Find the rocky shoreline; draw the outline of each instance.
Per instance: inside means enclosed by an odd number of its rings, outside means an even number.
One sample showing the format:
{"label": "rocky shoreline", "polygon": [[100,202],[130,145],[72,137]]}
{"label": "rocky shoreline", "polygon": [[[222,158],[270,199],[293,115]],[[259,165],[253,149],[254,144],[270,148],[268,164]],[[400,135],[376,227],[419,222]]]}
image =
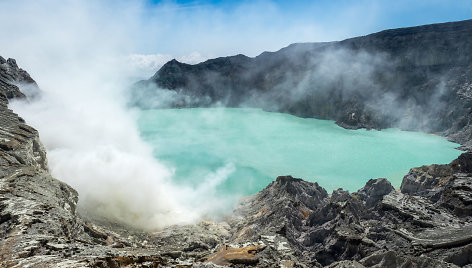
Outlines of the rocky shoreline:
{"label": "rocky shoreline", "polygon": [[404,178],[400,189],[396,191],[386,179],[371,180],[359,191],[352,193],[339,189],[330,194],[316,183],[312,183],[288,176],[281,176],[257,194],[243,199],[234,211],[220,222],[203,222],[194,225],[169,227],[155,232],[145,232],[128,228],[118,223],[86,219],[77,213],[78,193],[68,185],[52,177],[48,170],[46,154],[37,131],[25,124],[23,119],[7,108],[8,100],[14,98],[25,98],[17,86],[26,83],[37,86],[32,78],[17,66],[14,60],[0,58],[0,265],[4,267],[215,267],[219,265],[242,267],[249,265],[259,267],[472,267],[472,153],[466,152],[450,164],[425,166],[411,169]]}

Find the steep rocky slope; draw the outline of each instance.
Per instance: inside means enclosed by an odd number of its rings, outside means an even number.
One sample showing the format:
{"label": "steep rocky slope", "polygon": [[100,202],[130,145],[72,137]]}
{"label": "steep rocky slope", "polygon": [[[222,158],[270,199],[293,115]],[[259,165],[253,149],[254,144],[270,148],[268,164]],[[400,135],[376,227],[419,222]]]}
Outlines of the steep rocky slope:
{"label": "steep rocky slope", "polygon": [[[167,63],[148,80],[136,83],[132,95],[132,104],[147,108],[166,106],[184,107],[189,106],[209,106],[213,105],[257,107],[272,111],[285,112],[300,116],[335,120],[340,125],[347,128],[378,128],[397,127],[408,130],[418,130],[440,134],[465,145],[471,145],[472,63],[472,20],[390,30],[337,42],[293,44],[276,52],[265,52],[254,58],[239,55],[212,59],[192,66],[173,60]],[[162,89],[171,90],[167,94]]]}
{"label": "steep rocky slope", "polygon": [[108,265],[112,267],[125,263],[166,263],[154,251],[149,252],[134,248],[127,251],[117,249],[131,244],[108,231],[103,230],[80,219],[76,212],[78,193],[68,185],[53,178],[49,173],[45,149],[40,142],[38,132],[31,127],[25,124],[24,120],[8,108],[8,100],[14,98],[25,98],[19,87],[38,92],[37,85],[25,71],[19,68],[13,59],[5,60],[0,56],[0,245],[0,267],[76,267]]}

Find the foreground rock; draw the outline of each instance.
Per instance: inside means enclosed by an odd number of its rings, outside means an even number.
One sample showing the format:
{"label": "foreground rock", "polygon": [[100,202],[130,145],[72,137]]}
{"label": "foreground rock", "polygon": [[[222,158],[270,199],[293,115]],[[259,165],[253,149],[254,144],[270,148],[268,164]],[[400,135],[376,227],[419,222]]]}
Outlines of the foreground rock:
{"label": "foreground rock", "polygon": [[[450,178],[444,186],[436,189],[434,195],[425,195],[423,191],[411,191],[407,193],[394,189],[386,179],[369,180],[364,187],[353,194],[339,189],[329,195],[320,185],[288,176],[282,176],[258,193],[242,200],[233,213],[220,223],[203,223],[192,226],[173,227],[149,235],[145,238],[161,250],[167,251],[166,256],[185,261],[193,266],[223,265],[237,267],[248,265],[260,267],[456,267],[472,265],[470,255],[472,248],[472,214],[466,210],[472,195],[472,173],[467,172],[465,167],[472,164],[472,153],[465,153],[448,165],[435,166],[434,170]],[[417,169],[425,170],[432,166],[413,168],[404,180],[404,184],[409,180],[421,180]],[[444,178],[431,173],[429,178],[443,184]],[[431,202],[430,196],[440,196]],[[461,187],[448,187],[455,184]]]}
{"label": "foreground rock", "polygon": [[[364,187],[353,194],[341,189],[335,191],[330,195],[316,183],[307,182],[290,176],[281,176],[260,192],[241,201],[233,213],[220,223],[206,223],[190,226],[173,227],[148,235],[146,239],[161,250],[167,251],[166,256],[185,261],[190,265],[198,267],[216,265],[239,267],[248,265],[260,267],[467,267],[472,266],[472,213],[467,210],[472,196],[472,174],[468,169],[472,163],[472,153],[464,153],[450,164],[427,166],[412,169],[402,182],[405,186],[410,180],[421,181],[420,177],[428,176],[428,186],[435,179],[434,185],[445,185],[425,194],[424,190],[404,192],[403,188],[396,191],[386,179],[369,180]],[[433,170],[421,173],[417,170]]]}
{"label": "foreground rock", "polygon": [[[276,181],[259,193],[242,203],[236,212],[243,216],[235,220],[233,241],[241,243],[249,242],[268,246],[260,254],[261,264],[288,262],[301,266],[312,267],[328,266],[333,267],[397,267],[404,265],[411,267],[447,267],[460,266],[472,263],[467,255],[472,247],[472,213],[464,213],[464,207],[470,205],[469,200],[472,195],[470,184],[460,184],[460,194],[450,193],[454,188],[445,187],[436,191],[441,197],[434,203],[420,193],[414,192],[407,194],[395,190],[386,179],[370,180],[363,189],[351,194],[346,191],[338,190],[329,195],[315,183],[310,183],[289,177],[279,177]],[[461,183],[465,180],[472,183],[472,173],[451,173],[452,177],[460,176]],[[470,159],[472,153],[463,154],[459,159]],[[454,206],[449,201],[451,196],[458,196]],[[447,170],[455,165],[456,160],[452,164],[441,166]],[[413,173],[413,168],[406,179]],[[347,266],[346,260],[352,261]],[[435,180],[443,180],[440,176]]]}
{"label": "foreground rock", "polygon": [[472,100],[472,20],[389,30],[337,42],[293,44],[276,52],[265,52],[253,59],[242,55],[212,59],[195,65],[184,64],[174,60],[168,62],[150,79],[137,84],[131,94],[132,103],[143,108],[165,106],[183,107],[202,106],[255,107],[307,117],[335,120],[340,126],[347,128],[382,128],[395,127],[407,130],[416,130],[437,133],[465,145],[471,146],[472,131],[470,107]]}
{"label": "foreground rock", "polygon": [[6,267],[214,267],[218,265],[238,267],[248,266],[266,267],[443,267],[472,266],[472,153],[465,153],[448,165],[434,165],[414,168],[405,176],[400,190],[395,190],[386,179],[369,180],[359,192],[351,193],[339,189],[330,194],[316,183],[307,182],[290,176],[281,176],[260,192],[241,201],[233,213],[220,222],[207,222],[186,226],[174,226],[152,233],[131,229],[118,223],[100,220],[86,221],[76,212],[77,192],[66,184],[50,176],[45,152],[36,130],[30,127],[7,107],[9,98],[25,98],[19,90],[20,82],[35,86],[34,81],[22,80],[19,76],[30,77],[16,68],[13,60],[3,61],[0,70],[1,75],[0,106],[0,266]]}

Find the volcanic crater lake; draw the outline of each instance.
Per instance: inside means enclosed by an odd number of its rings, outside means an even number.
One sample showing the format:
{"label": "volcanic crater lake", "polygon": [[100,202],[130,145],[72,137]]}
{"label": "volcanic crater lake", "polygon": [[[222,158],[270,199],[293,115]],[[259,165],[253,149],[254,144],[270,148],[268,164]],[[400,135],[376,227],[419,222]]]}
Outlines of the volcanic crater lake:
{"label": "volcanic crater lake", "polygon": [[388,178],[396,188],[400,186],[402,178],[411,168],[423,165],[448,163],[462,153],[455,149],[459,144],[452,143],[441,137],[423,133],[403,131],[397,129],[373,130],[347,130],[338,126],[332,121],[296,117],[288,114],[265,112],[259,109],[233,108],[189,108],[187,109],[161,109],[140,111],[138,122],[142,137],[154,148],[154,157],[174,170],[174,183],[191,187],[215,187],[218,195],[249,195],[261,190],[279,175],[290,175],[310,181],[317,182],[329,192],[335,189],[342,188],[353,192],[364,186],[370,178]]}

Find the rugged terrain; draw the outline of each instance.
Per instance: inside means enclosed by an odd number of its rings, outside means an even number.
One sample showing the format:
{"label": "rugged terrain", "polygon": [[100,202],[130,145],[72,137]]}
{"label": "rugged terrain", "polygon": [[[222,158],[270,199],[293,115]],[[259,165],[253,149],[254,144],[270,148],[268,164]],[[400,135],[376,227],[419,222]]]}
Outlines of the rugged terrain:
{"label": "rugged terrain", "polygon": [[[206,222],[185,226],[173,226],[151,233],[132,229],[119,223],[96,219],[86,219],[77,212],[78,194],[73,188],[49,175],[45,151],[39,139],[38,132],[7,107],[10,99],[36,95],[39,90],[34,80],[11,59],[0,59],[0,266],[5,267],[214,267],[218,265],[238,267],[249,265],[260,267],[472,267],[472,153],[466,152],[447,165],[435,165],[412,168],[404,178],[400,189],[395,190],[386,179],[369,180],[362,189],[352,194],[341,189],[329,193],[317,184],[282,175],[261,191],[240,201],[234,212],[218,222]],[[426,37],[445,27],[441,35],[448,36],[448,29],[468,28],[469,22],[420,27]],[[319,49],[324,46],[338,46],[338,43],[295,45],[284,50]],[[381,127],[372,121],[359,121],[348,126],[358,127],[362,126]],[[445,55],[437,54],[438,61],[453,60],[449,52]],[[463,100],[465,104],[469,97],[468,89],[464,89],[462,99],[454,97],[454,101]],[[469,144],[468,133],[457,130],[465,144]],[[242,56],[219,60],[253,61]],[[418,32],[417,28],[397,30],[401,33]],[[278,53],[264,53],[260,57],[272,57]],[[340,105],[341,113],[350,109]],[[277,80],[267,78],[262,84]],[[463,131],[470,125],[463,121]],[[382,34],[395,34],[393,29]],[[174,60],[170,65],[181,66]],[[456,117],[448,117],[455,124]],[[363,113],[367,107],[359,106]],[[343,42],[359,42],[355,39]],[[169,83],[178,83],[170,78]]]}
{"label": "rugged terrain", "polygon": [[211,59],[195,65],[184,64],[174,60],[167,63],[148,80],[137,83],[132,93],[132,104],[142,107],[160,107],[164,106],[183,107],[220,105],[235,107],[241,106],[262,108],[266,110],[290,113],[299,116],[334,120],[344,128],[382,128],[395,127],[407,130],[416,130],[440,134],[464,145],[470,145],[472,132],[471,122],[472,74],[472,20],[389,30],[337,42],[293,44],[276,52],[265,52],[253,58],[240,55]]}
{"label": "rugged terrain", "polygon": [[[36,94],[40,91],[33,79],[23,70],[19,68],[13,59],[6,60],[0,56],[0,239],[0,267],[81,267],[89,265],[101,266],[101,264],[126,263],[152,261],[156,263],[165,263],[162,259],[156,256],[154,252],[141,252],[134,254],[127,251],[117,251],[116,247],[123,247],[130,244],[126,242],[121,242],[109,232],[105,233],[98,228],[81,220],[76,213],[78,195],[76,191],[66,184],[53,178],[49,173],[45,149],[40,142],[38,132],[31,127],[25,124],[24,120],[8,108],[8,100],[15,98],[25,98],[19,87],[36,90]],[[120,259],[112,260],[116,256],[120,256]]]}

